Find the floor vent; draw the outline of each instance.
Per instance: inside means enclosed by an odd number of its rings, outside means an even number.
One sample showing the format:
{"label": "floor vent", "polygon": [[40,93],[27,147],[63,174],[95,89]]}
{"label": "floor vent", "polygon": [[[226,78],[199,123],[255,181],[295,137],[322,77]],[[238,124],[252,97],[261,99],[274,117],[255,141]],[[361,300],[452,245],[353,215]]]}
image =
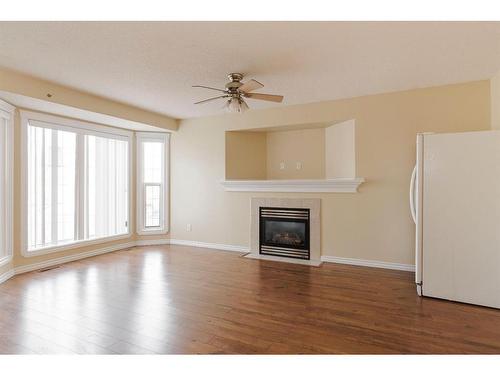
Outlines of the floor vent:
{"label": "floor vent", "polygon": [[56,266],[52,266],[40,269],[38,272],[40,273],[45,272],[59,268],[61,267],[58,265]]}

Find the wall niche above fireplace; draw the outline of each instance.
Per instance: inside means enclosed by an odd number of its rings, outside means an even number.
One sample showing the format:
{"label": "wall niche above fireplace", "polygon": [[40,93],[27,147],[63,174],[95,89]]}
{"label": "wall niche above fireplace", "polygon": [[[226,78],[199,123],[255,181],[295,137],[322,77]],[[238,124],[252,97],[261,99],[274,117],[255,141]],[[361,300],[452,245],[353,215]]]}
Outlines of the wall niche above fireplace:
{"label": "wall niche above fireplace", "polygon": [[355,192],[364,179],[356,176],[355,120],[350,120],[333,124],[324,123],[262,128],[232,131],[225,131],[225,180],[221,183],[227,191],[307,192]]}

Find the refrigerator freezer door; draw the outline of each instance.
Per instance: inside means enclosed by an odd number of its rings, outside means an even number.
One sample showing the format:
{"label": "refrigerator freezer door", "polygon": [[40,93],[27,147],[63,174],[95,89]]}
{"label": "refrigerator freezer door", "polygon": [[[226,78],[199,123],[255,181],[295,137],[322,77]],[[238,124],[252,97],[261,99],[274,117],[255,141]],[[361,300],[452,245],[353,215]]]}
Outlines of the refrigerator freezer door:
{"label": "refrigerator freezer door", "polygon": [[423,165],[423,231],[422,235],[423,247],[423,295],[500,308],[500,131],[485,131],[464,133],[425,135],[424,140]]}

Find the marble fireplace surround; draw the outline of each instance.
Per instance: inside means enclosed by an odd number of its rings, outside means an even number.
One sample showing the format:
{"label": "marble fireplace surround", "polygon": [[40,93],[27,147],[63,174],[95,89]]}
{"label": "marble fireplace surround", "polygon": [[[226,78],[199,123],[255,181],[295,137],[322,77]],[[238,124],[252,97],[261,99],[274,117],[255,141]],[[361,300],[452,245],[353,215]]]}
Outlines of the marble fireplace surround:
{"label": "marble fireplace surround", "polygon": [[[286,198],[251,198],[251,213],[250,236],[250,253],[245,257],[256,259],[260,259],[271,260],[317,266],[321,265],[321,258],[320,213],[321,199],[317,198],[300,199]],[[259,254],[259,207],[296,208],[305,208],[310,210],[310,260],[305,260],[266,255]]]}

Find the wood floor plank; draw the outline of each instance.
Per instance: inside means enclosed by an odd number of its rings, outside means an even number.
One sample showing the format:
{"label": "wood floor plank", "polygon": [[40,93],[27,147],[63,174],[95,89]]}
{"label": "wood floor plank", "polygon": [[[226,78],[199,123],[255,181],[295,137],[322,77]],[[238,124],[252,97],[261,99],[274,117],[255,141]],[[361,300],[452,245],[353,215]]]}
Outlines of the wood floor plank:
{"label": "wood floor plank", "polygon": [[212,354],[229,353],[262,354],[419,353],[500,353],[500,310],[420,297],[414,292],[413,273],[326,263],[320,267],[247,259],[237,253],[171,245],[134,248],[80,260],[43,272],[33,272],[17,276],[0,285],[0,354],[56,353],[109,354],[180,354],[195,353]]}

